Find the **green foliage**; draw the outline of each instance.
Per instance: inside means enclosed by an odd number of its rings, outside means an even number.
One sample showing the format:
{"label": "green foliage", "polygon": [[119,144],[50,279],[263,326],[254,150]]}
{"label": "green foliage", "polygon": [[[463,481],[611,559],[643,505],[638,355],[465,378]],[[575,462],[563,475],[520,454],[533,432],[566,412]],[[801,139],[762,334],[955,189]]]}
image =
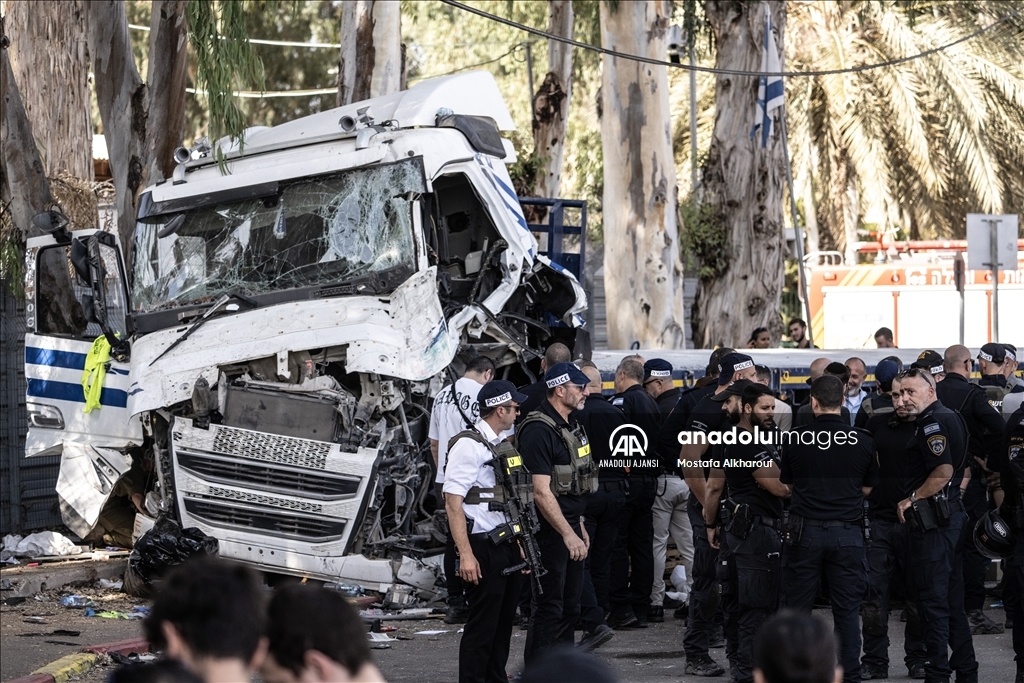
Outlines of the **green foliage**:
{"label": "green foliage", "polygon": [[714,280],[726,272],[730,264],[733,254],[727,226],[717,214],[713,206],[702,202],[692,194],[679,203],[679,231],[681,252],[684,260],[689,253],[697,259],[698,275],[704,281]]}
{"label": "green foliage", "polygon": [[532,148],[532,142],[526,144],[519,132],[512,132],[510,139],[516,151],[517,161],[506,166],[513,184],[513,188],[518,196],[531,196],[539,175],[542,170],[545,159],[537,154]]}

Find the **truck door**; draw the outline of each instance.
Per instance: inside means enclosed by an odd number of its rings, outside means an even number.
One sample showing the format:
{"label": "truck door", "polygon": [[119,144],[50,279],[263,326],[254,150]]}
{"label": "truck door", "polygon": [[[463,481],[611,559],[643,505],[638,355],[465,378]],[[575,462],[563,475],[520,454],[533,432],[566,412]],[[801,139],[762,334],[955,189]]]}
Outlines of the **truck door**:
{"label": "truck door", "polygon": [[[46,236],[28,239],[26,259],[26,355],[27,405],[29,428],[26,440],[26,457],[61,453],[61,465],[56,488],[64,523],[82,538],[93,529],[117,482],[133,465],[128,448],[144,443],[140,419],[129,415],[127,405],[129,374],[129,303],[123,259],[116,236],[100,230],[68,232],[62,228]],[[111,359],[105,364],[98,406],[85,413],[86,398],[81,379],[96,338],[105,338],[112,344]]]}

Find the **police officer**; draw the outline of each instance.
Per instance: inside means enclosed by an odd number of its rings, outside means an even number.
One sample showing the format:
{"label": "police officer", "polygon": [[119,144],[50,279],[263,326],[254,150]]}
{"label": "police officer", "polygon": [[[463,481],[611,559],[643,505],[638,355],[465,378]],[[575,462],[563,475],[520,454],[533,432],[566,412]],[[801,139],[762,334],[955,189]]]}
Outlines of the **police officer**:
{"label": "police officer", "polygon": [[584,407],[575,416],[589,438],[593,457],[598,466],[598,488],[586,498],[585,526],[591,543],[585,564],[584,583],[581,599],[581,616],[584,632],[579,644],[582,649],[593,650],[608,641],[615,634],[606,622],[606,614],[610,611],[609,592],[611,555],[618,538],[620,512],[625,504],[626,478],[625,468],[613,462],[609,443],[611,435],[622,425],[626,424],[625,415],[602,395],[602,377],[596,365],[585,360],[579,364],[583,373],[589,378],[588,393]]}
{"label": "police officer", "polygon": [[[708,479],[704,513],[709,543],[713,547],[720,547],[719,567],[724,569],[722,593],[726,614],[726,636],[734,683],[750,683],[753,679],[753,639],[763,623],[777,609],[781,577],[783,497],[789,496],[789,488],[781,483],[773,420],[775,399],[770,387],[740,379],[714,398],[722,401],[730,422],[736,424],[736,442],[725,447],[722,468],[712,468]],[[725,489],[725,507],[731,515],[728,521],[720,518],[718,505]]]}
{"label": "police officer", "polygon": [[[936,395],[942,405],[961,414],[965,421],[968,432],[968,470],[970,478],[962,494],[962,500],[968,516],[967,529],[973,529],[975,524],[988,510],[988,458],[999,450],[1005,424],[999,412],[989,403],[984,389],[968,381],[971,368],[971,353],[964,345],[954,345],[946,349],[941,366],[946,377],[936,385]],[[991,560],[980,552],[968,539],[963,545],[964,605],[973,634],[1000,634],[1004,628],[984,614],[985,590],[985,576]],[[931,367],[933,378],[937,374]]]}
{"label": "police officer", "polygon": [[710,656],[709,649],[715,627],[715,593],[718,550],[711,547],[707,537],[703,508],[708,470],[701,463],[706,459],[720,459],[719,447],[707,443],[731,425],[723,409],[723,402],[711,400],[726,391],[731,383],[743,379],[750,381],[756,380],[756,369],[750,356],[734,352],[722,356],[717,367],[719,376],[713,393],[705,397],[692,408],[685,430],[675,435],[679,444],[684,476],[691,491],[688,512],[693,530],[694,551],[693,576],[689,606],[688,624],[683,643],[686,658],[685,675],[718,676],[726,671]]}
{"label": "police officer", "polygon": [[[521,460],[509,444],[505,444],[503,456],[496,462],[502,432],[511,428],[519,411],[518,405],[527,398],[505,380],[493,380],[481,387],[478,396],[480,418],[471,430],[463,431],[452,438],[448,454],[444,490],[449,523],[458,553],[458,573],[468,587],[469,613],[459,651],[459,683],[507,683],[506,666],[509,654],[511,635],[520,588],[521,574],[514,572],[506,576],[502,571],[520,564],[520,550],[514,533],[508,532],[510,520],[504,511],[494,509],[493,501],[503,501],[511,494],[497,481],[495,467],[522,468]],[[523,482],[530,482],[524,471]]]}
{"label": "police officer", "polygon": [[1009,382],[1007,375],[1004,371],[1007,350],[1005,345],[998,343],[988,343],[983,345],[978,355],[978,360],[981,377],[978,383],[985,391],[993,408],[1001,413],[1003,400],[1007,394],[1024,392],[1024,386]]}
{"label": "police officer", "polygon": [[[978,669],[969,625],[963,607],[962,543],[967,520],[960,498],[960,486],[967,457],[967,438],[962,419],[937,400],[934,379],[929,371],[911,368],[900,376],[900,397],[909,414],[916,416],[916,432],[908,447],[908,481],[910,494],[897,505],[899,520],[910,524],[910,542],[911,573],[915,582],[919,610],[924,627],[928,659],[925,666],[926,681],[948,681],[953,669],[959,682],[966,683],[978,680]],[[947,643],[953,652],[947,653]]]}
{"label": "police officer", "polygon": [[[909,574],[909,529],[897,519],[896,507],[909,493],[907,486],[908,445],[916,430],[915,416],[909,414],[899,396],[899,380],[892,378],[884,384],[890,395],[891,412],[876,412],[864,427],[872,436],[876,448],[879,471],[878,483],[869,495],[871,544],[867,547],[868,570],[868,588],[861,610],[863,637],[863,655],[861,661],[861,679],[866,680],[888,678],[889,658],[888,618],[892,584],[902,587],[908,598],[906,603],[907,617],[905,632],[905,663],[911,678],[924,678],[925,646],[916,602],[913,598],[915,589]],[[883,361],[876,368],[876,379],[879,374]]]}
{"label": "police officer", "polygon": [[[684,604],[667,596],[664,575],[668,541],[670,533],[680,553],[687,577],[691,577],[693,553],[692,530],[687,511],[689,489],[682,477],[676,462],[678,454],[678,442],[672,438],[672,446],[664,452],[660,446],[661,434],[659,430],[657,452],[663,464],[663,469],[657,481],[656,494],[652,510],[654,547],[653,582],[649,620],[653,622],[664,622],[664,608],[678,609]],[[675,407],[681,394],[680,390],[674,386],[672,377],[673,367],[666,359],[654,358],[644,364],[644,388],[651,397],[655,399],[666,420]]]}
{"label": "police officer", "polygon": [[788,432],[783,442],[781,482],[792,487],[790,510],[790,540],[783,582],[787,605],[793,608],[810,611],[823,576],[827,577],[836,632],[840,642],[840,657],[844,679],[849,683],[860,681],[860,634],[859,613],[867,585],[865,542],[863,531],[864,498],[877,483],[878,471],[873,440],[867,432],[852,427],[841,415],[845,384],[836,376],[824,375],[811,384],[810,402],[815,418],[813,424]]}
{"label": "police officer", "polygon": [[893,400],[891,393],[893,380],[898,373],[902,371],[903,367],[902,361],[894,357],[886,357],[875,366],[876,393],[865,399],[854,420],[854,427],[864,428],[872,417],[879,414],[884,414],[888,419],[894,414]]}
{"label": "police officer", "polygon": [[654,577],[653,547],[654,539],[652,510],[656,493],[657,478],[660,472],[654,447],[662,421],[662,414],[656,401],[647,394],[642,385],[644,373],[643,363],[627,357],[621,361],[615,373],[616,396],[612,400],[612,405],[621,408],[628,423],[639,428],[644,434],[648,452],[611,453],[613,457],[626,458],[628,462],[626,500],[620,516],[618,538],[612,555],[610,592],[611,612],[607,623],[613,628],[646,628]]}
{"label": "police officer", "polygon": [[1018,350],[1014,344],[1004,343],[1005,355],[1003,373],[1007,378],[1008,385],[1012,385],[1010,392],[1003,398],[1002,414],[1005,420],[1009,420],[1011,414],[1024,403],[1024,380],[1016,376],[1018,365]]}
{"label": "police officer", "polygon": [[[1007,582],[1012,582],[1019,586],[1024,586],[1024,408],[1018,407],[1011,415],[1005,427],[1001,448],[992,461],[993,470],[1000,472],[1005,496],[1000,511],[1002,518],[1010,524],[1013,530],[1015,541],[1014,549],[1006,570],[1008,574]],[[1011,616],[1014,622],[1012,643],[1017,664],[1015,683],[1024,683],[1024,603],[1018,600],[1013,602]]]}
{"label": "police officer", "polygon": [[589,379],[573,363],[557,363],[545,373],[546,396],[539,408],[526,417],[518,427],[517,445],[528,471],[532,474],[535,504],[540,514],[540,530],[536,537],[547,574],[541,580],[543,595],[533,594],[531,621],[524,654],[528,664],[545,648],[560,643],[571,645],[574,639],[574,628],[580,614],[580,598],[583,580],[584,560],[588,554],[589,540],[583,521],[588,495],[597,487],[597,474],[586,435],[571,413],[584,407]]}

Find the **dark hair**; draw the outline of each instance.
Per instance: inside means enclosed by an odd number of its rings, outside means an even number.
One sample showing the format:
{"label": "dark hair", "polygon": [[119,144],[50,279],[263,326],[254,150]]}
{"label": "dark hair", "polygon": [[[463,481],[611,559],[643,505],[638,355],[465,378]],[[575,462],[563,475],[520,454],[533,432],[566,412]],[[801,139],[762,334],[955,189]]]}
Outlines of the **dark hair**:
{"label": "dark hair", "polygon": [[150,614],[143,623],[145,635],[154,648],[162,650],[167,646],[161,626],[164,621],[172,624],[192,651],[198,655],[222,659],[239,658],[247,664],[256,652],[260,639],[265,633],[264,597],[260,582],[254,570],[210,556],[189,561],[173,569],[158,586]]}
{"label": "dark hair", "polygon": [[558,363],[571,361],[571,353],[568,347],[564,344],[560,342],[556,342],[548,346],[545,352],[544,358],[546,363],[546,367],[549,369]]}
{"label": "dark hair", "polygon": [[897,364],[898,372],[902,372],[904,368],[904,364],[902,360],[897,356],[892,355],[886,357],[882,359],[883,361],[887,360],[892,361]]}
{"label": "dark hair", "polygon": [[757,327],[751,334],[750,340],[751,342],[755,341],[761,333],[768,333],[768,327]]}
{"label": "dark hair", "polygon": [[546,649],[534,660],[528,663],[522,675],[521,683],[548,683],[555,681],[562,683],[618,683],[619,678],[607,663],[596,656],[568,646],[557,646]]}
{"label": "dark hair", "polygon": [[893,331],[887,327],[882,327],[877,330],[873,336],[876,338],[880,336],[891,342],[893,341],[894,337]]}
{"label": "dark hair", "polygon": [[788,323],[787,328],[792,326],[794,324],[798,324],[802,327],[807,328],[807,322],[800,318],[794,318]]}
{"label": "dark hair", "polygon": [[269,650],[278,664],[299,676],[305,667],[305,654],[307,650],[317,650],[347,669],[350,676],[355,676],[364,665],[372,660],[366,634],[366,628],[354,607],[338,592],[306,585],[291,585],[276,590],[268,609],[269,632]]}
{"label": "dark hair", "polygon": [[644,374],[643,364],[636,360],[627,358],[622,360],[616,369],[616,373],[622,372],[627,378],[632,379],[638,382],[642,382]]}
{"label": "dark hair", "polygon": [[764,623],[754,640],[753,661],[755,669],[760,669],[768,683],[831,683],[834,679],[837,661],[835,639],[829,626],[820,618],[790,610],[784,609]]}
{"label": "dark hair", "polygon": [[756,374],[759,380],[764,380],[771,381],[772,374],[771,369],[764,365],[755,365]]}
{"label": "dark hair", "polygon": [[712,351],[706,371],[706,375],[713,377],[718,377],[719,373],[718,367],[723,357],[731,353],[736,353],[735,349],[728,347],[721,347]]}
{"label": "dark hair", "polygon": [[467,373],[471,372],[481,374],[485,373],[488,371],[494,372],[496,368],[493,360],[486,356],[477,356],[467,363],[465,372]]}
{"label": "dark hair", "polygon": [[122,667],[111,673],[108,679],[108,683],[203,683],[203,679],[195,673],[190,670],[177,660],[164,659],[151,662],[130,664]]}
{"label": "dark hair", "polygon": [[849,381],[850,373],[849,369],[845,364],[837,362],[830,362],[823,371],[823,375],[833,376],[839,378],[844,385]]}
{"label": "dark hair", "polygon": [[774,399],[774,394],[770,388],[761,384],[753,383],[743,389],[742,398],[742,404],[745,406],[755,406],[758,402],[761,396],[772,396]]}
{"label": "dark hair", "polygon": [[816,379],[811,385],[810,396],[818,401],[818,403],[824,410],[832,410],[839,409],[843,403],[844,395],[844,383],[837,377],[826,374]]}

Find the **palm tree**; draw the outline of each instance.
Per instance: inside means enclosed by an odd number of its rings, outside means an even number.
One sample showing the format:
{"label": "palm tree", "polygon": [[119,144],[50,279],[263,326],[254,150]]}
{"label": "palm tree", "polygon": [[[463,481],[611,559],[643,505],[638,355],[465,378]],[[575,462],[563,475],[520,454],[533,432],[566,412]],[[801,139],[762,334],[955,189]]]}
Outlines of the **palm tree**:
{"label": "palm tree", "polygon": [[[1021,38],[1024,11],[992,29],[924,57],[881,68],[816,77],[787,79],[787,101],[794,168],[798,169],[798,194],[817,203],[816,216],[822,227],[822,246],[845,251],[850,260],[859,225],[871,214],[878,230],[903,233],[913,238],[963,236],[966,212],[1001,213],[1024,204],[1024,42]],[[788,70],[819,71],[851,68],[902,59],[958,41],[1024,8],[1024,2],[906,2],[850,0],[842,2],[790,2],[786,45]]]}

